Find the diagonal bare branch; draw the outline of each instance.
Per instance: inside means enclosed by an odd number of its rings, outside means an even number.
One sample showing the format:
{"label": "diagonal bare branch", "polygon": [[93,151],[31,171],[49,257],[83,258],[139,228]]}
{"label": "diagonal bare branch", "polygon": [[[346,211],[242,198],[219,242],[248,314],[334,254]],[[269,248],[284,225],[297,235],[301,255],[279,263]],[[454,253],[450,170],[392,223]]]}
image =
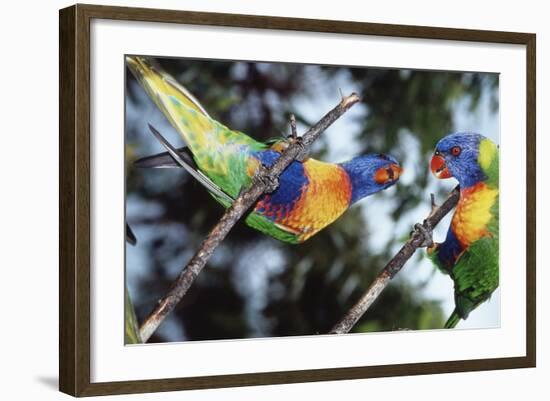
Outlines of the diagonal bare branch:
{"label": "diagonal bare branch", "polygon": [[262,168],[254,178],[252,185],[238,197],[226,211],[221,219],[211,231],[201,245],[199,249],[180,273],[165,296],[159,300],[158,304],[145,320],[139,330],[142,341],[146,342],[185,295],[213,253],[217,246],[221,243],[232,228],[239,220],[255,203],[262,194],[270,190],[270,183],[276,182],[280,174],[308,147],[335,121],[360,100],[357,94],[353,93],[347,97],[343,97],[339,104],[325,115],[321,120],[312,127],[298,140],[292,141],[270,169]]}
{"label": "diagonal bare branch", "polygon": [[[394,257],[390,260],[372,283],[358,301],[331,330],[329,334],[339,334],[348,333],[369,308],[393,278],[403,267],[407,261],[414,253],[417,249],[423,245],[425,238],[420,229],[416,227],[410,238],[401,248]],[[443,204],[439,207],[435,205],[432,196],[432,210],[424,222],[424,226],[432,228],[436,226],[456,205],[459,199],[459,186],[450,192]]]}

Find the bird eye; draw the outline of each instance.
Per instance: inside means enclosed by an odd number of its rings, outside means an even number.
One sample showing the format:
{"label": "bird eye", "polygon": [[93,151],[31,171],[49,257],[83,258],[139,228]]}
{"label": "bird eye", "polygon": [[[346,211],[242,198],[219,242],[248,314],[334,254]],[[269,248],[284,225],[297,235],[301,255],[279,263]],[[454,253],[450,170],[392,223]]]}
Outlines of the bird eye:
{"label": "bird eye", "polygon": [[461,148],[459,146],[455,146],[451,148],[451,154],[454,156],[456,156],[460,155],[461,151]]}

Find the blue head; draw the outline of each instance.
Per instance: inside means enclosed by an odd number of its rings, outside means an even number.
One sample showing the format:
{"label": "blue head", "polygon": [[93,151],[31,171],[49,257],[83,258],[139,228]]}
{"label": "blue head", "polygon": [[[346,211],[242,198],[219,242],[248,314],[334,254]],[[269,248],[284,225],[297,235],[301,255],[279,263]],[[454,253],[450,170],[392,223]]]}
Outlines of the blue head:
{"label": "blue head", "polygon": [[402,169],[399,165],[396,159],[391,156],[383,154],[371,154],[356,157],[351,160],[340,164],[344,169],[350,178],[352,194],[351,204],[365,197],[385,189],[396,183],[402,173]]}
{"label": "blue head", "polygon": [[443,179],[452,177],[456,178],[463,189],[471,186],[487,178],[483,172],[478,162],[480,142],[486,138],[481,135],[473,133],[456,133],[447,136],[440,140],[437,145],[430,164],[432,172],[437,178]]}

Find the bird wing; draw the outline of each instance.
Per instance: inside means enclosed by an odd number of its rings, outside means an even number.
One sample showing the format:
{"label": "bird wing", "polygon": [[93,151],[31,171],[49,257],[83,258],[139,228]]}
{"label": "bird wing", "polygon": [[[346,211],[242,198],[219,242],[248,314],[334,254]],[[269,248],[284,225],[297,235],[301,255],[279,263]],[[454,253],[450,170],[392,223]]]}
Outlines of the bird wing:
{"label": "bird wing", "polygon": [[499,245],[498,238],[485,237],[478,240],[468,248],[458,260],[451,273],[454,282],[455,290],[455,301],[457,310],[462,318],[466,318],[471,310],[475,309],[479,304],[487,300],[499,284],[499,263],[498,259]]}
{"label": "bird wing", "polygon": [[135,162],[136,166],[149,167],[164,167],[169,166],[165,159],[171,158],[176,165],[185,169],[190,174],[200,183],[214,195],[221,198],[230,203],[232,203],[234,199],[226,193],[199,170],[197,168],[191,156],[186,152],[186,148],[180,148],[179,150],[173,147],[153,126],[149,124],[150,131],[155,137],[167,150],[165,153],[144,158]]}
{"label": "bird wing", "polygon": [[470,312],[480,304],[488,299],[492,293],[499,285],[499,203],[497,196],[490,210],[491,218],[485,227],[485,234],[481,237],[469,245],[457,259],[450,273],[451,277],[454,282],[456,311],[461,317],[466,318]]}
{"label": "bird wing", "polygon": [[[182,166],[172,157],[168,151],[144,157],[139,159],[134,162],[134,166],[140,168],[181,168]],[[196,164],[193,159],[192,155],[187,147],[181,147],[176,150],[179,155],[179,157],[185,160],[185,162],[192,166],[196,169]]]}

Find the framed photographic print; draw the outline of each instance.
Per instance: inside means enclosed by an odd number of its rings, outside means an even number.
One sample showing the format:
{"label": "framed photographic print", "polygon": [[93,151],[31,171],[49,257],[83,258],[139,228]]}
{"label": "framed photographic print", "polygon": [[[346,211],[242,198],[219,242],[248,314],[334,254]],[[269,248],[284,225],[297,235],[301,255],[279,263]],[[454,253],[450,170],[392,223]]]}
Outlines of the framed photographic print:
{"label": "framed photographic print", "polygon": [[76,5],[60,11],[60,391],[82,396],[531,367],[535,366],[535,41],[534,34],[84,5]]}

